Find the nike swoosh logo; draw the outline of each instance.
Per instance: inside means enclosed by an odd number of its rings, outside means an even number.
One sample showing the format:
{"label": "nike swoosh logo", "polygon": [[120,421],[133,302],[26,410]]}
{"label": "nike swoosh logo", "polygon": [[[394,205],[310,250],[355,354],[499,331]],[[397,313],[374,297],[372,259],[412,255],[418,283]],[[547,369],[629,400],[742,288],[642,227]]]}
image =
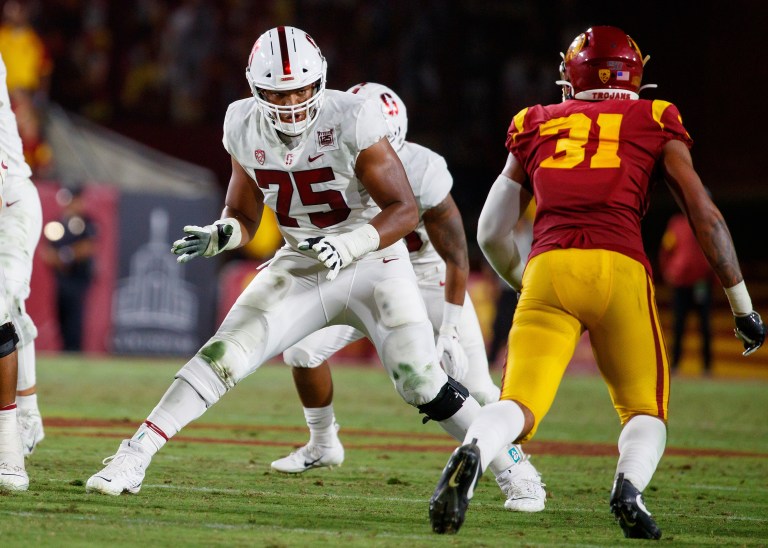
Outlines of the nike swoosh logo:
{"label": "nike swoosh logo", "polygon": [[318,457],[318,458],[312,461],[309,461],[305,460],[304,464],[305,468],[310,468],[312,467],[321,460],[322,457]]}
{"label": "nike swoosh logo", "polygon": [[113,482],[112,481],[112,480],[102,476],[95,476],[99,478],[100,478],[109,483]]}
{"label": "nike swoosh logo", "polygon": [[458,486],[457,478],[461,473],[464,467],[466,461],[462,461],[451,476],[448,481],[448,487],[454,488]]}
{"label": "nike swoosh logo", "polygon": [[6,207],[10,207],[17,203],[21,200],[14,200],[16,201],[5,203]]}
{"label": "nike swoosh logo", "polygon": [[313,157],[314,156],[310,156],[309,155],[308,160],[310,163],[313,162],[324,155],[324,153],[321,153],[317,155]]}
{"label": "nike swoosh logo", "polygon": [[394,261],[400,259],[396,257],[394,258],[385,258],[383,259],[383,263],[387,264],[386,263]]}

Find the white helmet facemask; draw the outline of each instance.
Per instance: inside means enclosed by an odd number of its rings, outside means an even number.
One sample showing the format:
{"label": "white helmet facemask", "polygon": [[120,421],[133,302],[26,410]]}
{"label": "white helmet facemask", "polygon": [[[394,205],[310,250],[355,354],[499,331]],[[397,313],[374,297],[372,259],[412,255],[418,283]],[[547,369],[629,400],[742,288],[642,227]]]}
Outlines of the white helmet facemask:
{"label": "white helmet facemask", "polygon": [[[327,66],[325,59],[311,37],[299,28],[281,26],[267,31],[254,44],[246,70],[246,77],[260,111],[276,130],[288,136],[299,136],[308,130],[316,121],[323,103],[325,89]],[[281,106],[267,101],[263,95],[264,91],[282,92],[300,89],[313,85],[313,94],[309,99],[298,104]]]}

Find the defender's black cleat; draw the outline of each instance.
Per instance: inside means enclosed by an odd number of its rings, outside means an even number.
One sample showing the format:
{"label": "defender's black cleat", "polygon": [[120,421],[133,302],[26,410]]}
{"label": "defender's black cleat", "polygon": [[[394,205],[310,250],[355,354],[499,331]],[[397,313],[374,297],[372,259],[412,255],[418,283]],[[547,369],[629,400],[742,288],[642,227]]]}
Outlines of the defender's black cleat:
{"label": "defender's black cleat", "polygon": [[629,481],[624,478],[624,474],[620,473],[616,478],[612,489],[610,501],[610,508],[622,530],[626,538],[650,539],[657,540],[661,538],[662,533],[646,508],[640,491]]}
{"label": "defender's black cleat", "polygon": [[474,492],[475,487],[482,473],[480,457],[480,452],[476,445],[476,439],[471,444],[463,445],[455,450],[445,467],[435,490],[430,500],[429,515],[433,531],[440,534],[456,534],[464,521],[466,511]]}

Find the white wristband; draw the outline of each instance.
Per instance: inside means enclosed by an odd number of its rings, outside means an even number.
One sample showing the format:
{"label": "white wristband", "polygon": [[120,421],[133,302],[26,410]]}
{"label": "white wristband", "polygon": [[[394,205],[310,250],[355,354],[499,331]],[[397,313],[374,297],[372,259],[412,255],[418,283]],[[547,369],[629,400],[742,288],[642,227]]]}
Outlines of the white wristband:
{"label": "white wristband", "polygon": [[732,287],[724,289],[734,315],[742,316],[750,314],[753,310],[751,299],[744,281]]}
{"label": "white wristband", "polygon": [[442,325],[445,326],[445,325],[458,326],[460,321],[461,313],[462,315],[463,306],[447,302],[444,302]]}
{"label": "white wristband", "polygon": [[366,224],[348,233],[342,234],[335,238],[342,241],[347,247],[353,261],[372,251],[377,250],[380,244],[380,237],[378,232],[374,226],[370,224]]}
{"label": "white wristband", "polygon": [[228,241],[225,245],[219,248],[219,252],[237,248],[241,243],[242,235],[240,222],[237,219],[229,217],[231,218],[218,219],[214,224],[216,226],[229,225],[232,229],[232,231]]}

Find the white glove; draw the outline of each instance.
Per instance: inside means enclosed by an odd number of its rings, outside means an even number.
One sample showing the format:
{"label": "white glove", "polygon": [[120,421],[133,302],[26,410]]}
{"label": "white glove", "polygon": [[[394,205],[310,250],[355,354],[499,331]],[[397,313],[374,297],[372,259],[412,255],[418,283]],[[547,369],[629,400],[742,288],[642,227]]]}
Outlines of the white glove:
{"label": "white glove", "polygon": [[191,225],[185,226],[183,230],[188,235],[174,242],[171,249],[174,254],[178,255],[177,262],[185,263],[198,256],[212,257],[226,250],[235,248],[239,245],[241,238],[240,224],[236,219],[228,218],[216,221],[213,225],[202,227]]}
{"label": "white glove", "polygon": [[440,328],[436,344],[436,348],[437,354],[443,368],[447,374],[457,381],[461,382],[467,374],[469,364],[467,356],[462,346],[460,345],[457,327],[461,313],[462,306],[450,303],[445,303],[444,308],[443,322]]}
{"label": "white glove", "polygon": [[346,267],[354,261],[371,251],[377,249],[379,245],[379,235],[374,226],[366,224],[361,227],[350,232],[336,236],[318,237],[309,238],[298,244],[298,249],[303,251],[312,250],[320,262],[324,264],[329,271],[326,277],[329,281],[335,279],[341,269]]}

